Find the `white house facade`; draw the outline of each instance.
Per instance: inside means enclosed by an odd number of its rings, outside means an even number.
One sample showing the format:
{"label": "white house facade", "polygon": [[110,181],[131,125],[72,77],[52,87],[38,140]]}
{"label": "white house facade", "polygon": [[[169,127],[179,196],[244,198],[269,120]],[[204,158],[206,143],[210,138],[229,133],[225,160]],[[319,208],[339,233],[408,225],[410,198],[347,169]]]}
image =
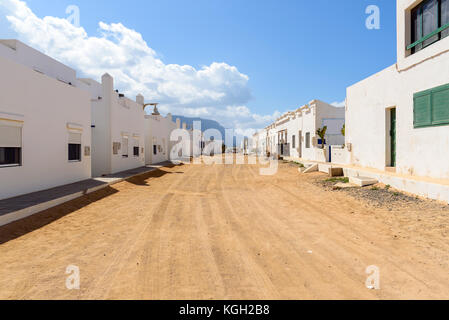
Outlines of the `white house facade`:
{"label": "white house facade", "polygon": [[449,149],[449,0],[397,0],[397,63],[390,67],[352,86],[347,89],[347,108],[346,142],[349,154],[348,161],[353,165],[395,172],[407,175],[449,179],[449,162],[447,158]]}
{"label": "white house facade", "polygon": [[[325,162],[329,160],[328,155],[330,154],[327,148],[322,149],[322,142],[317,134],[317,130],[327,126],[327,131],[324,143],[325,146],[344,145],[344,137],[341,132],[345,121],[345,109],[333,106],[319,100],[313,100],[308,104],[301,107],[295,111],[286,113],[279,118],[262,132],[258,133],[258,141],[262,136],[265,140],[265,152],[274,155],[278,155],[287,158],[298,159],[312,161],[321,161]],[[259,141],[258,146],[263,145]]]}
{"label": "white house facade", "polygon": [[76,71],[35,50],[16,40],[0,40],[0,191],[0,200],[88,179],[91,177],[91,132],[90,95],[76,86]]}
{"label": "white house facade", "polygon": [[267,150],[266,151],[267,155],[275,155],[277,152],[277,136],[278,136],[275,123],[270,125],[265,129],[266,133],[265,135],[266,137],[266,146]]}
{"label": "white house facade", "polygon": [[266,154],[266,130],[261,130],[261,131],[254,133],[252,137],[251,142],[252,147],[251,148],[251,152],[256,154],[258,155],[262,155]]}
{"label": "white house facade", "polygon": [[175,142],[171,140],[171,135],[174,130],[180,127],[180,121],[174,122],[170,113],[165,118],[156,111],[151,115],[145,115],[145,139],[146,151],[145,160],[147,165],[159,163],[170,160],[170,153]]}
{"label": "white house facade", "polygon": [[[201,156],[204,152],[210,155],[216,153],[219,149],[221,154],[222,140],[216,140],[213,145],[209,145],[211,141],[206,142],[205,139],[204,132],[203,132],[197,128],[191,128],[189,132],[190,141],[188,143],[190,147],[190,155],[195,158]],[[220,144],[220,148],[216,147]]]}
{"label": "white house facade", "polygon": [[114,90],[114,80],[108,73],[102,76],[102,83],[89,79],[79,79],[79,86],[90,93],[92,121],[91,125],[92,129],[92,175],[96,177],[120,172],[144,166],[145,162],[145,113],[143,109],[144,100],[143,96],[138,95],[135,102]]}

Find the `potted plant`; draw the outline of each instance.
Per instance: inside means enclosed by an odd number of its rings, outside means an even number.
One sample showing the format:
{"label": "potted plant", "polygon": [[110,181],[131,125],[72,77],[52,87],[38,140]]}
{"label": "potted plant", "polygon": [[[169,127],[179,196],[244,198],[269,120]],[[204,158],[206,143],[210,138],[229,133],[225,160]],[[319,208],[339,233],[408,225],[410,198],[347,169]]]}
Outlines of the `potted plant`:
{"label": "potted plant", "polygon": [[327,130],[327,126],[324,126],[324,127],[317,130],[317,134],[321,139],[321,149],[324,149],[325,142],[325,138]]}
{"label": "potted plant", "polygon": [[317,135],[321,140],[321,148],[316,150],[317,157],[316,160],[322,162],[328,162],[327,150],[325,148],[325,139],[327,130],[327,126],[323,126],[325,127],[318,129],[316,133]]}

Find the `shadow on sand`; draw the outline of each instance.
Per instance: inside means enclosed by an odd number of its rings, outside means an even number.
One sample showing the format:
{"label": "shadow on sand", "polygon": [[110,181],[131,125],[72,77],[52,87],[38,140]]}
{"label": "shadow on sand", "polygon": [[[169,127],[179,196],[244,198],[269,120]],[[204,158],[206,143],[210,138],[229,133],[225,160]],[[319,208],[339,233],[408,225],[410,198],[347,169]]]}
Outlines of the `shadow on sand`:
{"label": "shadow on sand", "polygon": [[183,174],[183,172],[172,172],[163,170],[168,168],[168,169],[176,167],[175,165],[170,165],[172,166],[166,166],[162,169],[158,169],[126,180],[128,182],[138,186],[150,186],[148,183],[150,179],[159,178],[163,177],[164,175],[171,174]]}
{"label": "shadow on sand", "polygon": [[35,214],[31,216],[0,227],[0,245],[34,231],[52,223],[99,200],[106,198],[118,192],[117,190],[109,186],[108,187],[57,206]]}
{"label": "shadow on sand", "polygon": [[[0,227],[0,245],[23,236],[52,223],[85,207],[119,192],[119,191],[110,186],[92,193],[70,201],[57,206],[35,214],[31,216]],[[128,182],[138,186],[149,186],[148,181],[149,179],[160,178],[167,174],[183,174],[183,172],[172,172],[163,170],[181,166],[171,164],[169,165],[165,165],[164,168],[159,169],[125,180]]]}

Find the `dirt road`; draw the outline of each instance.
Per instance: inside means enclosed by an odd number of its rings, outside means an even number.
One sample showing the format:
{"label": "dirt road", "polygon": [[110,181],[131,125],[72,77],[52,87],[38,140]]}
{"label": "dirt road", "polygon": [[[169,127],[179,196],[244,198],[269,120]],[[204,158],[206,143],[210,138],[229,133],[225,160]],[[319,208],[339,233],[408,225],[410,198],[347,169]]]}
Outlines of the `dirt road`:
{"label": "dirt road", "polygon": [[[161,170],[114,186],[7,226],[0,228],[0,298],[5,299],[326,299],[449,298],[449,210],[434,209],[423,210],[419,207],[375,208],[344,193],[327,191],[312,183],[320,174],[300,175],[295,167],[283,164],[276,176],[260,176],[257,165],[185,165]],[[66,268],[70,265],[78,266],[80,271],[80,290],[67,290],[66,285]],[[380,290],[366,289],[366,268],[373,265],[380,269]]]}

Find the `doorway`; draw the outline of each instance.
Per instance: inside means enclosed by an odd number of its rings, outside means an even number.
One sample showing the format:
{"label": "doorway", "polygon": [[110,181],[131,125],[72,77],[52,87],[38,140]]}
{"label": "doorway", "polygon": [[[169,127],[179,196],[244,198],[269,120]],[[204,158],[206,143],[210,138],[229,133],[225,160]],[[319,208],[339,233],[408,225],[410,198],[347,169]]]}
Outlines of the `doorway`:
{"label": "doorway", "polygon": [[396,118],[397,120],[396,108],[391,108],[393,109],[390,109],[390,157],[390,167],[396,167],[397,162],[396,155],[397,144],[396,135]]}
{"label": "doorway", "polygon": [[301,158],[302,158],[302,131],[299,131],[298,138],[299,139],[298,144],[298,157]]}

